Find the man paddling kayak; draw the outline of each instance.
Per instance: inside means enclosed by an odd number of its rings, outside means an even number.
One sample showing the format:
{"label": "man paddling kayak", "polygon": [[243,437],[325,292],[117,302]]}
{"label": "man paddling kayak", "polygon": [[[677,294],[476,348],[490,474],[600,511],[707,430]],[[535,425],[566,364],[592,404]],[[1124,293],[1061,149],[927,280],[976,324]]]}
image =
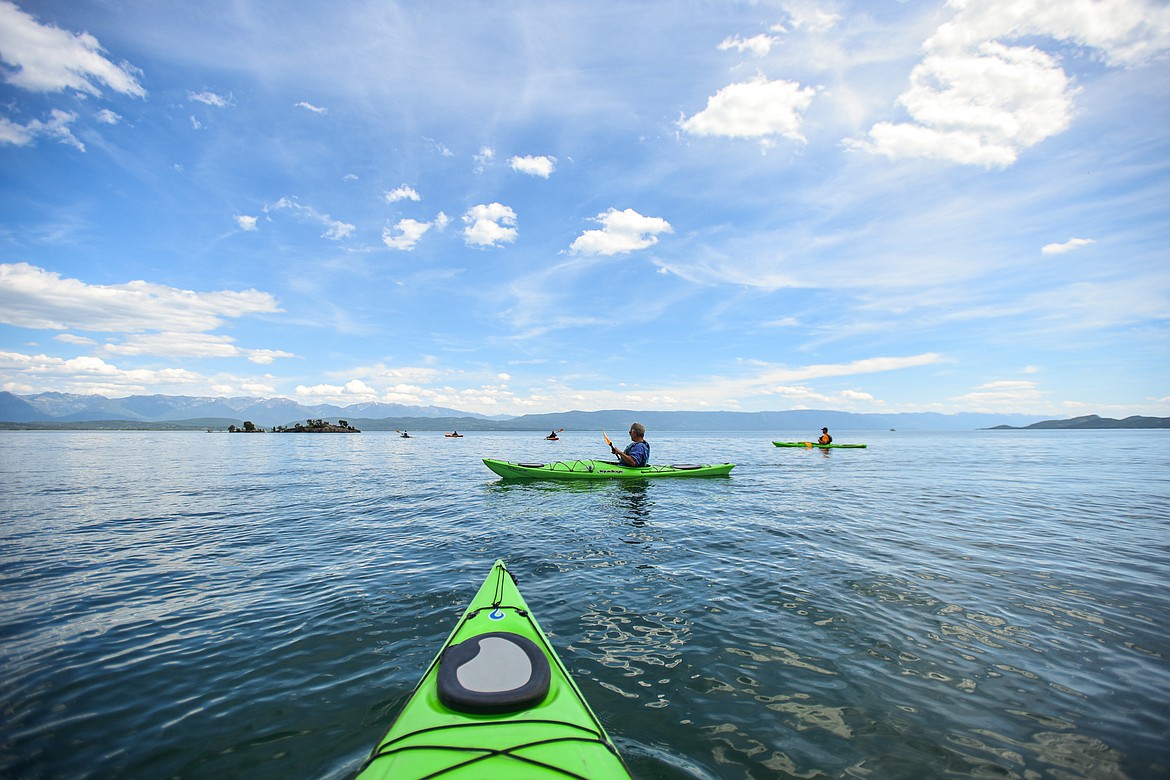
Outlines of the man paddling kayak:
{"label": "man paddling kayak", "polygon": [[648,462],[650,451],[650,444],[644,440],[645,426],[636,422],[630,426],[629,434],[632,442],[624,451],[620,451],[611,443],[611,452],[618,457],[619,462],[628,466],[645,466]]}
{"label": "man paddling kayak", "polygon": [[822,427],[822,434],[819,438],[817,443],[824,445],[832,443],[832,438],[828,431],[827,427]]}

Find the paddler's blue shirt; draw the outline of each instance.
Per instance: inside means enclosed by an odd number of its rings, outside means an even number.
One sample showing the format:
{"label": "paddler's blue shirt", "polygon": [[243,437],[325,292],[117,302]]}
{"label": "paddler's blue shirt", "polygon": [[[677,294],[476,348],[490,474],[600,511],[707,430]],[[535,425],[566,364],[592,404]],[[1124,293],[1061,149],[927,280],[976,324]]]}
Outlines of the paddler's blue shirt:
{"label": "paddler's blue shirt", "polygon": [[625,448],[624,453],[630,456],[635,462],[635,466],[643,466],[648,463],[650,452],[650,447],[649,443],[645,441],[634,442]]}

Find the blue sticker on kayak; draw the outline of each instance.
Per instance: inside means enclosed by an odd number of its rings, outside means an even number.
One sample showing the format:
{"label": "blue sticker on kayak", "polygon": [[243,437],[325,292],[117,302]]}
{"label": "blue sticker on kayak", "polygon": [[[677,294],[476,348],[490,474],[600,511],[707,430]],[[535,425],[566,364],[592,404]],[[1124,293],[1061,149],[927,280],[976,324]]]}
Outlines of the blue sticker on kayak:
{"label": "blue sticker on kayak", "polygon": [[499,608],[495,608],[489,615],[489,619],[494,620],[500,620],[504,618],[504,614]]}

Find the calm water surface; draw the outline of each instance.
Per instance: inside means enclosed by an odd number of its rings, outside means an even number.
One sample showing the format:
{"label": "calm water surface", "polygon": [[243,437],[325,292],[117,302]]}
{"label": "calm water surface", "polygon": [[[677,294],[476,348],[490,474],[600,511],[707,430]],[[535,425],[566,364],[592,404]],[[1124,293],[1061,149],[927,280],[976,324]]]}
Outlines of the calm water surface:
{"label": "calm water surface", "polygon": [[531,461],[606,455],[598,433],[566,433],[558,443],[530,434],[339,435],[49,432],[0,433],[0,778],[341,778],[350,777],[399,709],[496,557],[504,558],[571,671],[638,778],[1165,778],[1170,767],[1170,431],[907,433],[833,432],[838,441],[868,441],[866,450],[775,449],[770,440],[807,438],[809,432],[677,434],[650,431],[655,462],[737,462],[730,478],[600,484],[506,483],[482,466],[482,456]]}

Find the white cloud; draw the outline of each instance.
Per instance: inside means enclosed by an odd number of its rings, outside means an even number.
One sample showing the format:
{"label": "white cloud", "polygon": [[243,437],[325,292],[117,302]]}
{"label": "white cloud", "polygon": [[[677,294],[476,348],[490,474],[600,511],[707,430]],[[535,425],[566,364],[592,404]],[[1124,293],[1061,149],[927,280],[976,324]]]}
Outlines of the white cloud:
{"label": "white cloud", "polygon": [[953,19],[941,25],[926,43],[927,50],[942,51],[968,50],[991,40],[1018,40],[1033,37],[1048,38],[1089,48],[1110,64],[1131,66],[1148,62],[1170,49],[1170,4],[1142,0],[1031,0],[1025,3],[1014,0],[983,0],[975,4],[961,0],[951,0],[947,5],[956,11]]}
{"label": "white cloud", "polygon": [[[389,226],[383,229],[382,239],[384,244],[391,249],[407,251],[413,250],[420,239],[431,227],[430,223],[417,221],[412,219],[402,219],[394,226],[393,231]],[[398,231],[396,236],[393,232]]]}
{"label": "white cloud", "polygon": [[187,369],[126,369],[92,356],[64,359],[50,356],[0,352],[0,376],[6,377],[2,387],[12,392],[29,393],[39,392],[46,389],[65,393],[98,394],[116,398],[133,394],[150,393],[190,394],[231,396],[235,395],[274,396],[276,392],[269,375],[245,378],[219,373],[212,378]]}
{"label": "white cloud", "polygon": [[65,333],[54,335],[52,340],[69,344],[81,346],[92,346],[98,342],[90,338],[77,336],[73,334]]}
{"label": "white cloud", "polygon": [[818,9],[812,8],[810,9],[790,9],[791,25],[793,29],[804,29],[814,32],[826,32],[832,28],[843,18],[838,14]]}
{"label": "white cloud", "polygon": [[427,143],[437,152],[443,157],[448,158],[455,156],[455,152],[445,145],[432,138],[427,137],[423,139]]}
{"label": "white cloud", "polygon": [[289,210],[302,220],[320,224],[326,228],[320,236],[333,240],[339,240],[352,234],[356,228],[355,225],[332,219],[329,215],[318,212],[314,207],[301,205],[296,197],[283,197],[275,203],[264,207],[264,212],[268,213],[272,211]]}
{"label": "white cloud", "polygon": [[148,331],[204,332],[216,329],[228,318],[281,311],[272,295],[255,290],[197,292],[137,281],[116,285],[91,285],[76,279],[63,278],[58,274],[25,263],[0,264],[0,322],[23,328],[137,333]]}
{"label": "white cloud", "polygon": [[598,215],[596,221],[602,224],[602,230],[587,230],[571,244],[569,251],[574,254],[591,255],[614,255],[646,248],[657,243],[659,234],[673,232],[670,224],[662,218],[644,216],[629,208],[621,212],[611,208],[606,212]]}
{"label": "white cloud", "polygon": [[691,117],[680,121],[679,126],[686,132],[694,135],[742,138],[765,138],[778,135],[797,141],[805,141],[800,131],[803,110],[807,109],[816,93],[813,87],[801,87],[798,83],[780,80],[772,81],[759,74],[754,80],[728,85],[709,98],[705,109]]}
{"label": "white cloud", "polygon": [[126,95],[144,97],[146,92],[136,77],[139,71],[127,63],[116,65],[105,56],[105,51],[97,39],[88,33],[74,33],[49,25],[42,25],[33,17],[6,0],[0,0],[0,60],[10,67],[4,69],[4,77],[7,82],[23,89],[36,92],[52,92],[71,89],[95,96],[101,96],[99,84]]}
{"label": "white cloud", "polygon": [[753,381],[757,384],[784,383],[814,379],[886,372],[901,369],[931,365],[945,361],[944,357],[937,353],[925,353],[917,355],[904,357],[881,357],[860,359],[844,364],[816,364],[797,368],[769,367]]}
{"label": "white cloud", "polygon": [[231,104],[232,99],[230,95],[225,97],[205,89],[203,92],[196,93],[192,92],[188,92],[188,99],[214,107],[222,108]]}
{"label": "white cloud", "polygon": [[122,116],[109,109],[102,109],[95,114],[95,118],[101,123],[111,125],[116,125],[121,121]]}
{"label": "white cloud", "polygon": [[847,141],[852,148],[884,155],[891,158],[916,157],[991,167],[1005,167],[1015,162],[1019,152],[1067,129],[1071,121],[1075,91],[1055,58],[1037,49],[987,42],[972,52],[930,55],[911,71],[911,87],[898,98],[914,121],[910,123],[877,123],[870,131],[868,141]]}
{"label": "white cloud", "polygon": [[488,146],[483,146],[474,158],[476,172],[482,172],[486,167],[495,157],[495,150]]}
{"label": "white cloud", "polygon": [[515,228],[516,214],[512,209],[497,202],[473,206],[461,217],[466,226],[464,230],[465,242],[471,246],[494,247],[515,241],[519,231]]}
{"label": "white cloud", "polygon": [[510,161],[511,166],[514,171],[548,179],[555,170],[556,158],[551,156],[513,156]]}
{"label": "white cloud", "polygon": [[756,56],[764,56],[768,54],[772,45],[778,42],[777,38],[764,34],[760,34],[747,39],[736,37],[730,37],[721,42],[717,48],[721,50],[729,50],[734,49],[740,52],[749,51]]}
{"label": "white cloud", "polygon": [[256,231],[258,218],[255,216],[241,215],[236,215],[234,218],[241,230],[249,232]]}
{"label": "white cloud", "polygon": [[86,150],[84,145],[74,136],[69,126],[78,118],[78,114],[54,108],[50,113],[50,119],[46,121],[32,120],[24,126],[0,116],[0,143],[8,143],[17,146],[26,146],[32,144],[38,136],[53,138],[64,144],[72,146],[83,152]]}
{"label": "white cloud", "polygon": [[14,376],[24,380],[23,384],[30,387],[41,386],[64,392],[93,393],[120,396],[145,391],[160,392],[162,388],[188,387],[204,382],[205,377],[186,369],[122,369],[97,357],[87,356],[65,359],[43,355],[29,355],[0,351],[0,372],[7,376]]}
{"label": "white cloud", "polygon": [[1014,411],[1043,399],[1043,394],[1035,382],[1024,380],[1005,380],[986,383],[968,393],[950,399],[963,405],[963,408],[979,411],[987,410]]}
{"label": "white cloud", "polygon": [[386,192],[384,196],[387,203],[392,203],[403,200],[408,200],[417,202],[421,200],[419,193],[411,187],[405,184],[392,191]]}
{"label": "white cloud", "polygon": [[1041,252],[1046,255],[1053,254],[1061,254],[1081,248],[1095,243],[1094,239],[1073,238],[1063,243],[1050,243],[1042,247]]}
{"label": "white cloud", "polygon": [[[953,19],[939,26],[923,47],[926,57],[910,73],[910,87],[898,100],[910,116],[909,123],[878,122],[864,140],[849,139],[846,146],[896,159],[916,157],[989,167],[1007,167],[1015,162],[1020,152],[1066,130],[1071,123],[1077,91],[1056,58],[1036,47],[1037,40],[1050,39],[1088,48],[1110,65],[1140,65],[1170,50],[1170,6],[1138,0],[986,0],[976,3],[952,0]],[[1034,45],[1008,45],[1022,40]]]}
{"label": "white cloud", "polygon": [[161,332],[135,335],[120,342],[105,344],[103,349],[110,354],[123,355],[142,355],[174,357],[221,358],[245,357],[256,364],[270,364],[277,358],[291,358],[293,354],[277,350],[250,350],[237,347],[230,336],[205,333],[177,332]]}
{"label": "white cloud", "polygon": [[339,221],[328,221],[326,230],[322,233],[322,237],[332,240],[340,240],[349,236],[353,233],[356,228],[353,224],[346,223]]}
{"label": "white cloud", "polygon": [[381,400],[376,390],[359,379],[354,379],[343,385],[336,385],[324,383],[311,386],[297,386],[294,391],[296,396],[304,402],[321,403],[328,403],[336,405],[348,405],[365,402],[369,403]]}
{"label": "white cloud", "polygon": [[450,218],[444,212],[440,211],[432,222],[435,229],[441,232],[446,229],[446,228],[450,222]]}
{"label": "white cloud", "polygon": [[328,113],[328,109],[323,107],[319,107],[305,101],[301,101],[294,104],[294,107],[302,108],[319,115],[324,115]]}

